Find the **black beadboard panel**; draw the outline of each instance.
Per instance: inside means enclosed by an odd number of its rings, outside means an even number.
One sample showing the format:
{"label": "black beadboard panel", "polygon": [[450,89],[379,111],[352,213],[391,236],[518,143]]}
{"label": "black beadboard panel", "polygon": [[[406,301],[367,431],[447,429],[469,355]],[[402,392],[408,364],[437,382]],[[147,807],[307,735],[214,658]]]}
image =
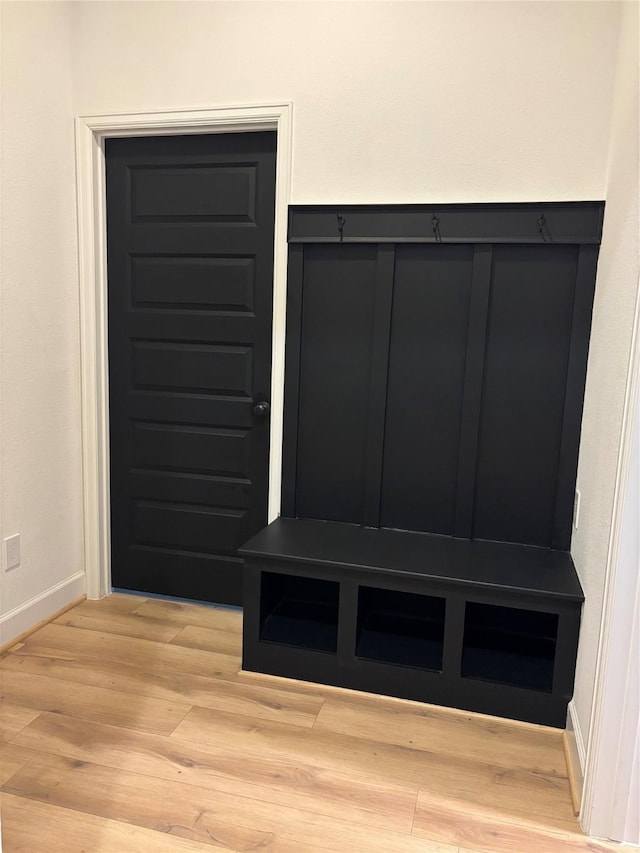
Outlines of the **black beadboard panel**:
{"label": "black beadboard panel", "polygon": [[300,370],[297,462],[296,516],[359,523],[363,516],[364,467],[370,380],[372,335],[377,251],[376,247],[358,246],[317,246],[305,247]]}
{"label": "black beadboard panel", "polygon": [[494,253],[482,406],[480,425],[474,516],[474,538],[508,541],[547,547],[551,545],[564,407],[578,249],[574,246],[495,246]]}
{"label": "black beadboard panel", "polygon": [[473,256],[473,245],[404,246],[397,247],[395,273],[384,450],[381,521],[383,527],[452,534],[454,530],[455,498]]}

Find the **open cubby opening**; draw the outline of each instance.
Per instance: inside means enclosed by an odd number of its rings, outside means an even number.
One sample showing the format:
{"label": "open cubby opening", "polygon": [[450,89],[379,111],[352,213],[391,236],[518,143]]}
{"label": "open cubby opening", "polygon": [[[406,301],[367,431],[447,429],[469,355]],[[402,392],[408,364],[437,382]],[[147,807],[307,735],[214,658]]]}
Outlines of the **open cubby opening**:
{"label": "open cubby opening", "polygon": [[466,602],[461,676],[548,692],[552,690],[558,626],[558,614],[473,602]]}
{"label": "open cubby opening", "polygon": [[332,653],[337,651],[337,639],[339,583],[320,579],[266,572],[262,576],[262,585],[260,623],[260,640]]}
{"label": "open cubby opening", "polygon": [[445,607],[445,599],[426,595],[363,586],[359,588],[356,655],[360,658],[376,661],[420,668],[438,672],[442,671]]}

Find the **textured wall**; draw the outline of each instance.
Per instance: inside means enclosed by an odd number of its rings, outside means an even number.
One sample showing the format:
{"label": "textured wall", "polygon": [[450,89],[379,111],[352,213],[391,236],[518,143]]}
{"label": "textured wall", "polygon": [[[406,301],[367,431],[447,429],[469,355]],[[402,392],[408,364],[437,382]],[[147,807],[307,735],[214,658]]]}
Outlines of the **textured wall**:
{"label": "textured wall", "polygon": [[599,198],[603,196],[619,7],[611,3],[395,2],[365,3],[267,2],[84,2],[74,3],[76,108],[82,113],[217,106],[290,99],[294,101],[293,203],[360,202],[488,201]]}
{"label": "textured wall", "polygon": [[1,307],[0,351],[3,384],[0,414],[2,537],[21,532],[22,566],[6,574],[0,573],[2,613],[6,613],[64,581],[83,568],[82,546],[78,320],[74,170],[69,7],[67,3],[2,3],[2,144]]}
{"label": "textured wall", "polygon": [[640,187],[638,130],[640,126],[638,78],[638,4],[624,3],[611,132],[604,230],[599,260],[577,484],[582,496],[579,529],[574,532],[572,550],[586,596],[581,635],[574,700],[581,734],[586,738],[589,728],[613,501],[633,320],[639,273],[639,193]]}

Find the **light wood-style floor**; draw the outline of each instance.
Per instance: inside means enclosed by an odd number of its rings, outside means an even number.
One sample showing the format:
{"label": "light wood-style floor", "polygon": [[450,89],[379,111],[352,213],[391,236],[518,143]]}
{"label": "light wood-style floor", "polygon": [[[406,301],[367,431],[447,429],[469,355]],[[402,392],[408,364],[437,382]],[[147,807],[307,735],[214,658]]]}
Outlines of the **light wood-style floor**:
{"label": "light wood-style floor", "polygon": [[157,853],[191,851],[268,851],[272,853],[478,853],[543,853],[618,850],[625,848],[584,838],[573,815],[560,732],[441,708],[240,672],[241,618],[240,612],[115,594],[100,602],[84,601],[6,652],[0,664],[2,707],[0,719],[3,851],[33,853]]}

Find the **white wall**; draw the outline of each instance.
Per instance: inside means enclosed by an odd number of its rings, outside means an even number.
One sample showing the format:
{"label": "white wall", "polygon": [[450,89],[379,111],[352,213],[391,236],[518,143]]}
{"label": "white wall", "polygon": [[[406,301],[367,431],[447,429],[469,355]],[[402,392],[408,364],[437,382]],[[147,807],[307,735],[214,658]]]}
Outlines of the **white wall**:
{"label": "white wall", "polygon": [[599,262],[588,370],[577,486],[582,495],[579,528],[573,535],[572,552],[586,597],[582,623],[574,699],[574,724],[585,741],[589,730],[613,503],[635,304],[639,278],[640,184],[638,141],[640,95],[638,88],[638,4],[625,2],[621,24],[607,179],[605,222]]}
{"label": "white wall", "polygon": [[616,3],[314,2],[73,2],[76,108],[81,114],[188,107],[208,107],[280,100],[294,100],[293,203],[599,199],[604,193],[611,98],[619,13]]}
{"label": "white wall", "polygon": [[22,543],[22,566],[0,577],[2,641],[13,637],[83,591],[82,553],[77,276],[71,70],[70,9],[67,3],[3,3],[0,9],[2,28],[2,144],[1,303],[0,354],[3,381],[0,415],[0,513],[2,537],[20,532]]}

